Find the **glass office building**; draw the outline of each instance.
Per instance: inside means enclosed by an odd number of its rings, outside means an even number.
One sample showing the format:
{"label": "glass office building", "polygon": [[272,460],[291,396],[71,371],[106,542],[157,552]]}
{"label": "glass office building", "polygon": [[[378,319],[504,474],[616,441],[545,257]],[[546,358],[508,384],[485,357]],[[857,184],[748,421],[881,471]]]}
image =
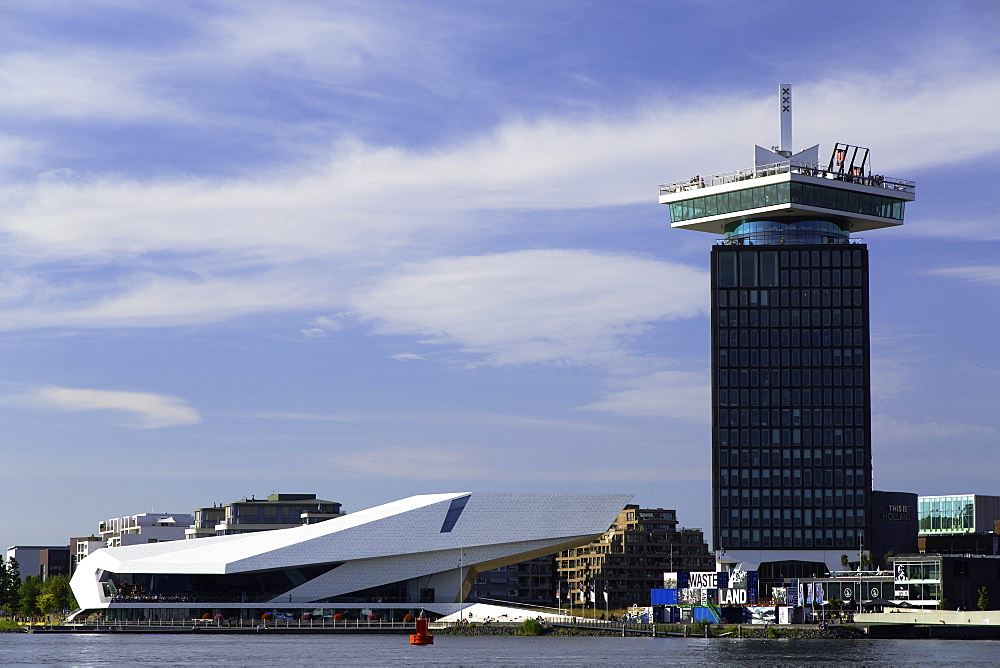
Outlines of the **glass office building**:
{"label": "glass office building", "polygon": [[1000,520],[1000,497],[986,495],[964,494],[962,495],[920,496],[917,503],[919,530],[919,535],[924,536],[983,533],[993,532],[995,527],[994,521]]}
{"label": "glass office building", "polygon": [[[818,145],[795,154],[785,146],[772,151],[756,146],[754,168],[661,185],[660,202],[670,207],[672,227],[706,232],[720,236],[711,250],[711,292],[713,544],[727,559],[751,571],[766,563],[803,564],[779,571],[790,576],[816,574],[815,564],[840,569],[840,554],[871,548],[872,504],[868,279],[868,247],[852,234],[902,225],[905,203],[914,199],[914,183],[867,172],[868,149],[837,143],[828,164],[820,166]],[[782,85],[782,141],[790,141],[790,86]]]}
{"label": "glass office building", "polygon": [[[712,247],[713,452],[715,499],[715,545],[719,548],[856,548],[864,537],[871,479],[867,256],[865,245],[849,243],[786,245],[798,224],[787,224],[786,244],[732,245]],[[806,221],[808,227],[819,227],[816,221]]]}

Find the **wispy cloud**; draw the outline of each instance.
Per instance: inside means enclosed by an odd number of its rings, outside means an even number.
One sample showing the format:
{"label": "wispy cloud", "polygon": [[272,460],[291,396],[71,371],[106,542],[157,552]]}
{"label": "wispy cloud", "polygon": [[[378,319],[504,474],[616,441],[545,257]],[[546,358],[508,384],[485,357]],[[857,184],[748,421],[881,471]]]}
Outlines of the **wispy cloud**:
{"label": "wispy cloud", "polygon": [[711,420],[710,403],[711,388],[708,369],[694,371],[666,371],[625,379],[612,379],[609,383],[613,389],[602,398],[581,408],[588,410],[601,411],[632,417],[672,418],[697,423],[707,423]]}
{"label": "wispy cloud", "polygon": [[354,297],[354,308],[361,318],[375,321],[377,333],[421,337],[426,344],[454,346],[461,352],[495,365],[555,362],[620,365],[626,339],[642,332],[649,322],[702,315],[706,309],[706,274],[689,267],[628,256],[565,250],[534,250],[437,260],[418,265],[379,280],[375,285]]}
{"label": "wispy cloud", "polygon": [[937,441],[948,441],[953,439],[964,438],[974,439],[995,436],[998,432],[992,426],[951,422],[911,422],[898,420],[884,415],[872,415],[873,442],[878,444],[913,443],[932,440]]}
{"label": "wispy cloud", "polygon": [[[0,189],[5,204],[3,261],[12,280],[29,278],[36,284],[30,299],[5,307],[4,329],[181,325],[284,310],[330,310],[346,306],[366,283],[403,287],[404,278],[383,275],[385,268],[414,257],[455,256],[497,230],[480,212],[601,207],[654,201],[656,182],[684,176],[670,170],[676,165],[704,173],[721,165],[745,163],[744,149],[769,122],[773,106],[768,99],[730,96],[676,101],[654,100],[628,114],[510,120],[463,141],[420,150],[343,140],[304,160],[248,178],[126,178],[105,174],[45,178]],[[798,95],[805,99],[853,99],[851,119],[844,119],[840,105],[821,105],[799,125],[800,137],[840,131],[863,119],[862,133],[879,131],[879,150],[895,158],[884,167],[905,171],[923,165],[928,141],[962,147],[961,155],[985,154],[1000,146],[996,124],[979,116],[949,122],[956,109],[978,108],[966,100],[1000,93],[1000,76],[980,80],[948,80],[912,87],[893,85],[877,98],[860,93],[879,82],[828,81],[803,86]],[[905,124],[886,123],[887,109],[898,110]],[[413,319],[408,331],[434,330]],[[314,324],[303,334],[319,335],[326,327]],[[951,150],[936,154],[935,161],[957,155]],[[506,231],[521,223],[506,216]],[[920,107],[920,115],[902,112]]]}
{"label": "wispy cloud", "polygon": [[915,361],[895,351],[887,356],[873,355],[871,362],[871,391],[874,398],[885,399],[897,396],[905,390],[913,380],[915,374],[914,367]]}
{"label": "wispy cloud", "polygon": [[48,386],[35,388],[21,394],[6,397],[4,401],[45,410],[62,411],[115,411],[130,414],[133,419],[124,426],[146,429],[195,424],[202,422],[198,412],[181,399],[158,394]]}
{"label": "wispy cloud", "polygon": [[907,223],[906,228],[909,232],[923,236],[950,239],[958,241],[974,239],[978,242],[1000,241],[1000,218],[990,215],[965,214],[961,216],[952,218],[929,218],[919,219]]}
{"label": "wispy cloud", "polygon": [[935,275],[950,277],[962,281],[986,286],[987,287],[1000,288],[1000,265],[995,264],[991,265],[985,265],[943,268],[932,270],[928,273]]}

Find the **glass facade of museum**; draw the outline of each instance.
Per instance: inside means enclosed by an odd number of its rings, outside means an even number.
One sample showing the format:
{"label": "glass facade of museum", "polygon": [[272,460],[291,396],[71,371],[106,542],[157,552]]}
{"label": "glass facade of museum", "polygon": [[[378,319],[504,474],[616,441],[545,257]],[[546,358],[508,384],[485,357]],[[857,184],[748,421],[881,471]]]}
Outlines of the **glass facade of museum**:
{"label": "glass facade of museum", "polygon": [[[866,515],[871,487],[868,294],[868,253],[864,244],[788,244],[775,235],[763,236],[753,245],[716,245],[712,251],[713,444],[715,545],[720,548],[799,548],[803,549],[856,548],[864,540],[870,521]],[[805,221],[804,231],[810,233],[823,221]],[[763,234],[770,221],[753,221]],[[797,227],[782,223],[781,232]]]}

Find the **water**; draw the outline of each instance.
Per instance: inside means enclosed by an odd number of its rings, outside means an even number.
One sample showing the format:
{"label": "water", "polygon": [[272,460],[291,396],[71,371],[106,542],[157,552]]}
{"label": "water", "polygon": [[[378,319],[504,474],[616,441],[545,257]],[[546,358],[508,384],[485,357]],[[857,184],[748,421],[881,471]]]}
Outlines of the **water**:
{"label": "water", "polygon": [[436,636],[434,646],[410,646],[406,635],[280,636],[164,636],[0,634],[0,664],[81,666],[153,665],[160,666],[199,665],[238,666],[248,665],[429,666],[655,666],[678,665],[800,666],[805,664],[887,666],[979,666],[996,665],[1000,657],[1000,643],[992,641],[900,640],[745,640],[678,638],[555,637],[504,637]]}

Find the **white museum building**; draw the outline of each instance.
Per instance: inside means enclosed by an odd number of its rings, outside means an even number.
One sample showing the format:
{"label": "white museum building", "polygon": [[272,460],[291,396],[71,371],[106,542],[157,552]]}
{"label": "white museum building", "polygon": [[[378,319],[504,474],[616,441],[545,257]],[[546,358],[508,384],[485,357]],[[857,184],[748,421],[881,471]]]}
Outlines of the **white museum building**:
{"label": "white museum building", "polygon": [[587,543],[605,532],[632,496],[628,495],[493,493],[463,492],[414,496],[318,523],[275,531],[99,549],[81,561],[70,583],[81,609],[72,616],[79,621],[98,612],[106,620],[178,620],[220,615],[227,618],[255,618],[266,612],[279,616],[375,615],[385,620],[398,620],[408,613],[452,614],[460,609],[478,573]]}

